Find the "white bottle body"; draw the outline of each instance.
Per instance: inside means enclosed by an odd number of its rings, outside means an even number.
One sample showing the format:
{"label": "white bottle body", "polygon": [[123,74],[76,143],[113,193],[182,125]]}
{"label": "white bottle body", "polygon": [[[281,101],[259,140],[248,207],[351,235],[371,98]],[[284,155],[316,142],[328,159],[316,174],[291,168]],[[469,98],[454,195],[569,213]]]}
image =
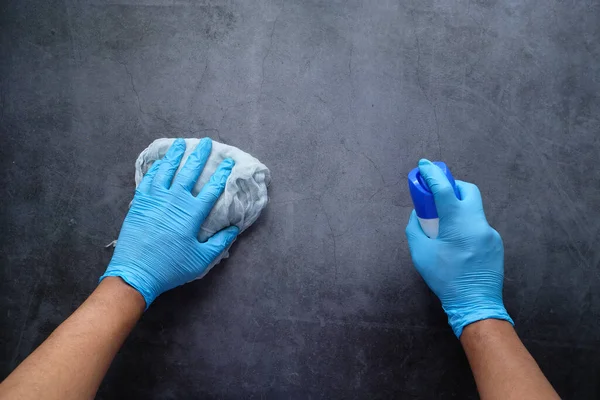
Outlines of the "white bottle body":
{"label": "white bottle body", "polygon": [[433,239],[437,238],[439,230],[439,218],[428,219],[424,219],[417,217],[421,227],[423,231],[429,238]]}

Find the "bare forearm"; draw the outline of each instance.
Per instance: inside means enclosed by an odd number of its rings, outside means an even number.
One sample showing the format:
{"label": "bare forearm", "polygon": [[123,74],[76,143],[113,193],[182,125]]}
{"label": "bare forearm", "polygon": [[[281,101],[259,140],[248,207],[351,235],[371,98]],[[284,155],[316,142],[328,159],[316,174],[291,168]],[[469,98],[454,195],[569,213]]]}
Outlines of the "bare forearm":
{"label": "bare forearm", "polygon": [[496,399],[559,399],[556,393],[518,337],[511,324],[505,321],[493,319],[488,319],[473,323],[465,327],[460,339],[472,369],[481,398],[485,400]]}
{"label": "bare forearm", "polygon": [[144,310],[145,304],[143,297],[119,278],[106,278],[82,305],[64,322],[0,385],[0,398],[31,399],[35,398],[56,399],[70,399],[93,398],[103,377],[116,353]]}

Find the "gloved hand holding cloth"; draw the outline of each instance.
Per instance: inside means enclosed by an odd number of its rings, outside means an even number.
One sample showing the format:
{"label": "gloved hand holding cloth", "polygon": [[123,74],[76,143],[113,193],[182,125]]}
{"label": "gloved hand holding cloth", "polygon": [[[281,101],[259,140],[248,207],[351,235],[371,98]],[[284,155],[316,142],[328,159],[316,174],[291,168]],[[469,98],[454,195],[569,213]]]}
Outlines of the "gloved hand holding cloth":
{"label": "gloved hand holding cloth", "polygon": [[170,148],[164,158],[155,162],[146,174],[136,190],[132,204],[123,224],[112,259],[106,271],[99,280],[109,276],[118,276],[142,294],[148,307],[159,294],[201,276],[211,263],[233,242],[240,230],[234,226],[226,228],[216,233],[203,244],[197,238],[201,225],[210,213],[214,205],[223,191],[234,164],[233,159],[224,159],[209,181],[195,197],[191,192],[211,153],[212,142],[208,137],[201,140],[179,173],[175,176],[186,148],[184,139],[177,139]]}

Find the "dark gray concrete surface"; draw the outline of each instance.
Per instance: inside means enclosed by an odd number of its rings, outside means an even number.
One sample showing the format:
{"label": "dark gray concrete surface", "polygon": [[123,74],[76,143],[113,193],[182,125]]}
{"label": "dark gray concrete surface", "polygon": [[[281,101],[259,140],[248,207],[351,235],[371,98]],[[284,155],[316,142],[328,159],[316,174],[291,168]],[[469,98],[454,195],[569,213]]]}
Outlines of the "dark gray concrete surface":
{"label": "dark gray concrete surface", "polygon": [[234,246],[231,258],[205,278],[165,294],[148,310],[117,357],[100,390],[98,398],[475,398],[477,393],[467,363],[437,301],[413,269],[403,231],[411,206],[404,176],[422,156],[446,161],[458,178],[479,184],[490,223],[503,235],[506,251],[505,303],[525,343],[561,395],[566,399],[600,398],[600,174],[597,163],[600,152],[600,6],[598,1],[468,0],[430,1],[357,1],[15,0],[1,2],[1,173],[0,376],[4,377],[92,292],[112,253],[103,246],[116,237],[133,193],[133,163],[138,153],[157,137],[209,137],[245,149],[270,167],[273,177],[270,204],[258,222]]}

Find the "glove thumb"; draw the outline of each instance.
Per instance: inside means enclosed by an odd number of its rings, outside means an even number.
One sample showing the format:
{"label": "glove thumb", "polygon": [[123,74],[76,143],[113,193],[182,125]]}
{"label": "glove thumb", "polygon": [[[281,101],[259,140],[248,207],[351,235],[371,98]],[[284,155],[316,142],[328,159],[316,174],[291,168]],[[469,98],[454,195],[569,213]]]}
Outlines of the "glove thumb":
{"label": "glove thumb", "polygon": [[429,239],[425,234],[422,229],[417,218],[416,211],[412,210],[408,223],[405,230],[405,233],[409,242],[415,242],[421,240]]}
{"label": "glove thumb", "polygon": [[237,237],[239,233],[239,228],[236,226],[231,226],[216,233],[211,237],[204,243],[202,244],[204,247],[203,251],[211,258],[211,262],[227,249],[233,242]]}
{"label": "glove thumb", "polygon": [[415,210],[413,210],[411,214],[407,225],[405,231],[411,255],[415,264],[419,264],[415,259],[419,253],[419,249],[428,248],[432,242],[423,231],[419,223]]}

